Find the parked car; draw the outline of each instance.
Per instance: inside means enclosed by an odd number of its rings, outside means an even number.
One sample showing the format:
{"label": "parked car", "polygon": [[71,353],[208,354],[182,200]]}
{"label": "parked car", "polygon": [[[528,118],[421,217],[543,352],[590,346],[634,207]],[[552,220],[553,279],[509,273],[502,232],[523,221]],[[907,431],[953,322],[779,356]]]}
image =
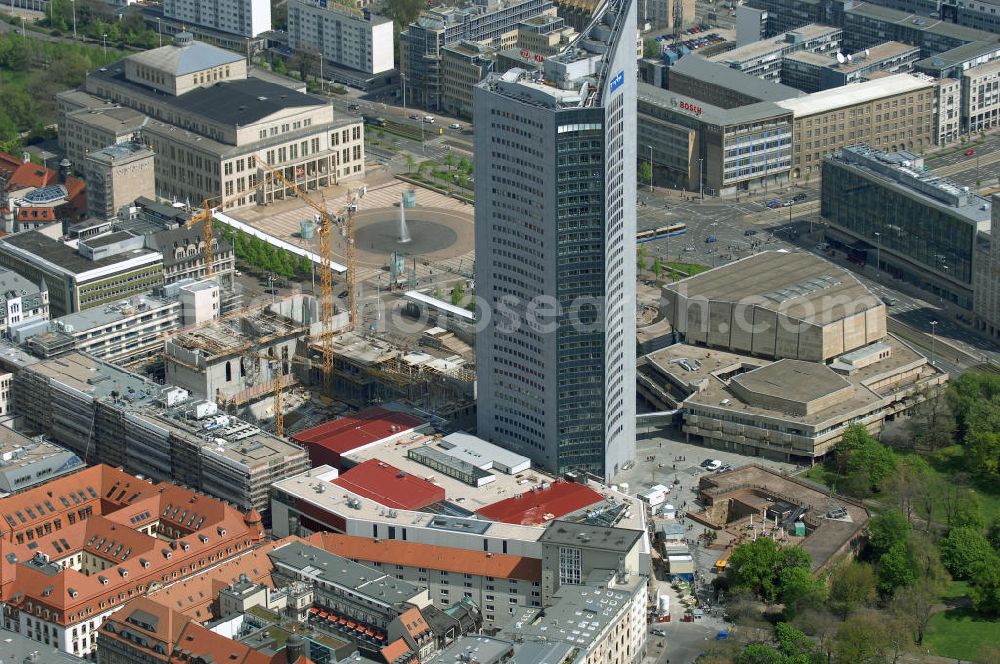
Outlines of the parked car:
{"label": "parked car", "polygon": [[807,194],[803,192],[801,193],[797,194],[791,199],[797,202],[802,201],[808,198],[808,194]]}
{"label": "parked car", "polygon": [[710,459],[706,459],[701,462],[700,467],[705,468],[706,468],[711,464],[713,463],[713,459],[708,458]]}
{"label": "parked car", "polygon": [[716,471],[720,469],[723,465],[720,460],[713,460],[706,466],[706,470],[711,471]]}
{"label": "parked car", "polygon": [[423,118],[423,122],[425,123],[432,124],[434,123],[435,119],[434,117],[429,115],[425,115]]}
{"label": "parked car", "polygon": [[462,125],[461,124],[456,122],[449,125],[449,128],[454,130],[458,130],[462,129]]}
{"label": "parked car", "polygon": [[771,199],[766,202],[766,206],[773,209],[781,206],[782,202],[778,199]]}
{"label": "parked car", "polygon": [[421,117],[417,114],[411,114],[408,116],[410,120],[419,120],[420,118]]}
{"label": "parked car", "polygon": [[697,251],[695,247],[693,246],[688,246],[684,248],[684,252],[688,252],[689,253]]}
{"label": "parked car", "polygon": [[713,235],[709,235],[711,236],[706,237],[705,242],[708,243],[714,243],[718,241],[717,237]]}
{"label": "parked car", "polygon": [[338,294],[338,298],[340,299],[344,299],[347,297],[348,293],[349,292],[345,290]]}
{"label": "parked car", "polygon": [[653,628],[651,631],[652,634],[656,636],[662,637],[666,637],[666,631],[660,628]]}
{"label": "parked car", "polygon": [[970,148],[965,151],[965,155],[968,156],[972,156],[976,154],[976,152],[974,148]]}
{"label": "parked car", "polygon": [[891,297],[887,296],[882,298],[883,301],[885,305],[890,307],[894,306],[897,302],[896,298]]}
{"label": "parked car", "polygon": [[781,206],[784,207],[789,207],[793,205],[795,201],[791,199],[784,201]]}
{"label": "parked car", "polygon": [[349,104],[347,108],[349,112],[357,112],[360,108],[359,104],[351,103],[353,104]]}

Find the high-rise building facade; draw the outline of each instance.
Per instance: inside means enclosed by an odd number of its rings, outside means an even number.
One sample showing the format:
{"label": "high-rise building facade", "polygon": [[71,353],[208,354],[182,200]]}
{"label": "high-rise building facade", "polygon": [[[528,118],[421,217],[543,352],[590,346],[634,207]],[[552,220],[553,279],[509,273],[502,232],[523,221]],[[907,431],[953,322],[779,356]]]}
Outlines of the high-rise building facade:
{"label": "high-rise building facade", "polygon": [[610,0],[579,39],[559,54],[546,59],[541,73],[517,69],[489,77],[475,89],[476,155],[476,277],[482,328],[476,346],[479,387],[478,435],[531,458],[536,464],[556,472],[580,468],[610,479],[635,455],[635,315],[636,87],[636,10],[631,0]]}
{"label": "high-rise building facade", "polygon": [[394,38],[392,20],[340,4],[308,0],[290,0],[288,4],[288,28],[289,46],[293,49],[319,52],[327,62],[339,67],[344,67],[368,74],[376,74],[394,69]]}
{"label": "high-rise building facade", "polygon": [[254,37],[271,30],[271,6],[269,0],[163,0],[163,11],[166,18],[248,37]]}

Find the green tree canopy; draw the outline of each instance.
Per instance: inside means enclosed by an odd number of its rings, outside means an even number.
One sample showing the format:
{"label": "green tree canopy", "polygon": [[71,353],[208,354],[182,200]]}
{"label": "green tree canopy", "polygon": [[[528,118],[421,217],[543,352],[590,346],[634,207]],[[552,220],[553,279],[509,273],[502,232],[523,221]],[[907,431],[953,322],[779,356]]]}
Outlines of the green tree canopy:
{"label": "green tree canopy", "polygon": [[968,527],[952,528],[940,544],[942,562],[947,570],[957,579],[969,580],[973,578],[976,571],[987,567],[1000,565],[997,555],[984,535],[977,529]]}
{"label": "green tree canopy", "polygon": [[897,542],[879,558],[877,569],[878,583],[878,590],[883,597],[891,597],[896,590],[913,584],[917,578],[916,565],[910,548],[906,542]]}
{"label": "green tree canopy", "polygon": [[872,518],[869,523],[868,527],[869,545],[873,558],[877,559],[896,545],[900,543],[905,543],[911,531],[910,524],[902,513],[893,509],[884,512]]}
{"label": "green tree canopy", "polygon": [[787,581],[790,589],[794,586],[797,590],[801,588],[790,569],[797,567],[802,567],[808,570],[810,566],[810,557],[805,551],[797,547],[780,548],[771,538],[759,537],[755,541],[745,542],[736,547],[729,559],[728,572],[735,588],[739,590],[748,590],[765,601],[773,602],[780,598],[783,589],[782,580]]}
{"label": "green tree canopy", "polygon": [[831,608],[843,616],[849,615],[858,609],[872,604],[876,598],[876,577],[873,567],[867,563],[853,560],[844,562],[835,568],[830,577],[829,601]]}

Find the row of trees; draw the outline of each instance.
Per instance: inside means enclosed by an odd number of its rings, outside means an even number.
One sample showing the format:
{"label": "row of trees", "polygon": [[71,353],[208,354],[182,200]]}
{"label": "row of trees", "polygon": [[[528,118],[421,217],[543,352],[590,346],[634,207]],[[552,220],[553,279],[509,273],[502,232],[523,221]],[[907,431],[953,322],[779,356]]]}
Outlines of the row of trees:
{"label": "row of trees", "polygon": [[251,236],[240,230],[235,230],[228,226],[216,224],[218,231],[226,242],[232,245],[237,258],[261,272],[273,273],[286,278],[301,277],[308,277],[311,273],[313,266],[312,262],[307,258],[298,256],[284,249],[277,248],[255,236]]}
{"label": "row of trees", "polygon": [[[78,0],[75,4],[76,34],[102,42],[105,34],[109,44],[121,47],[126,45],[144,49],[157,47],[159,40],[159,36],[156,31],[148,27],[140,13],[132,12],[117,14],[112,5],[96,0]],[[74,22],[74,9],[72,0],[50,0],[49,9],[41,24],[51,29],[53,35],[72,34]]]}

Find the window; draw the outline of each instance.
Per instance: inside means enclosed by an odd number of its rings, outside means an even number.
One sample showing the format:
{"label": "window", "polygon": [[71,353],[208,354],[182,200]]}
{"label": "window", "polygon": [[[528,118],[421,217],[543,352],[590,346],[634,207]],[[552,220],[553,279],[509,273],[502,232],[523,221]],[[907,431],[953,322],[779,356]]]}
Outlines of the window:
{"label": "window", "polygon": [[560,547],[559,552],[559,574],[560,584],[581,584],[582,569],[581,552],[579,548],[565,547]]}

